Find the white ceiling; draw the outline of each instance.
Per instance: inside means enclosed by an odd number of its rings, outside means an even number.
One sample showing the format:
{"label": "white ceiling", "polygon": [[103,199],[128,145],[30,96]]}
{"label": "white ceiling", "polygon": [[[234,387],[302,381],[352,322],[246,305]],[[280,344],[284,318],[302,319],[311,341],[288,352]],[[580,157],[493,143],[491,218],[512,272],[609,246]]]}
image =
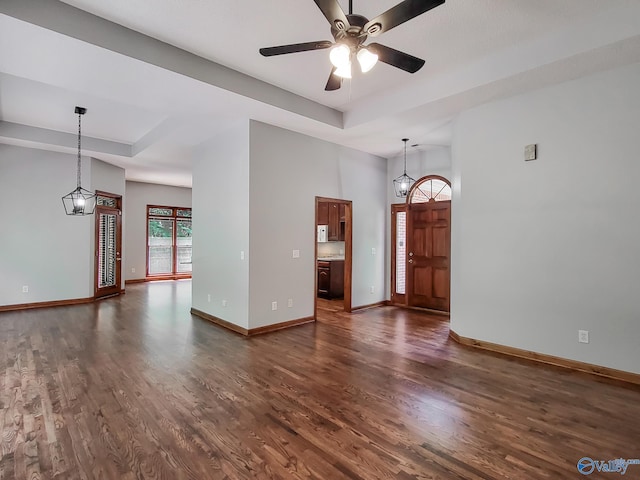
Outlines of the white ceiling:
{"label": "white ceiling", "polygon": [[[449,145],[452,120],[461,110],[489,101],[625,64],[640,62],[640,0],[452,0],[380,36],[375,41],[425,59],[425,67],[413,75],[380,63],[368,74],[357,74],[337,92],[323,91],[330,69],[327,50],[264,58],[257,52],[260,47],[317,40],[332,40],[328,23],[312,0],[214,0],[206,1],[166,0],[67,0],[63,3],[52,0],[3,0],[0,11],[0,142],[73,151],[73,144],[49,132],[76,132],[75,104],[89,108],[83,120],[83,136],[97,139],[82,150],[126,169],[127,179],[190,186],[190,150],[233,122],[253,118],[385,157],[395,156],[402,148],[401,138],[410,137],[411,143]],[[354,12],[371,18],[395,5],[398,0],[354,0]],[[120,29],[118,24],[165,43],[161,43]],[[109,21],[98,19],[69,7],[73,6]],[[206,63],[185,52],[205,58]]]}

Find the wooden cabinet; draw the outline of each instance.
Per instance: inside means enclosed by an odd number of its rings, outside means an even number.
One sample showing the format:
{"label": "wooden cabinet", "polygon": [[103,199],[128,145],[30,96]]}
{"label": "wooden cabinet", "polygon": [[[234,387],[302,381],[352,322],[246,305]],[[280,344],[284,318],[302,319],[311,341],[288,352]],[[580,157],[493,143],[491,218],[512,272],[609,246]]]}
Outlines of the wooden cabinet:
{"label": "wooden cabinet", "polygon": [[319,202],[318,204],[317,221],[317,225],[329,225],[329,202]]}
{"label": "wooden cabinet", "polygon": [[340,232],[339,225],[339,207],[337,203],[329,203],[329,218],[328,241],[339,241]]}
{"label": "wooden cabinet", "polygon": [[319,202],[317,215],[318,221],[317,225],[328,225],[328,241],[344,241],[345,237],[345,223],[346,205],[342,203],[332,202]]}
{"label": "wooden cabinet", "polygon": [[319,297],[331,299],[334,298],[343,298],[344,294],[344,260],[332,260],[328,261],[320,260],[317,263],[317,293]]}

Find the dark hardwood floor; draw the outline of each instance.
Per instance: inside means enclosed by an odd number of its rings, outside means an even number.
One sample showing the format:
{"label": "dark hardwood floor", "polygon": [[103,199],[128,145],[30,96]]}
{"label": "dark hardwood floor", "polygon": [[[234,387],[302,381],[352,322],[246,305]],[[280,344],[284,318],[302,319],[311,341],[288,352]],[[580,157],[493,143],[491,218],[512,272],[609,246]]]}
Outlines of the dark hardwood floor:
{"label": "dark hardwood floor", "polygon": [[[640,458],[640,391],[638,387],[459,346],[448,338],[448,321],[418,312],[385,307],[349,314],[319,309],[320,322],[247,339],[190,315],[190,281],[130,285],[126,295],[92,304],[5,313],[0,313],[0,448],[0,479],[254,479],[494,479],[582,479],[575,464],[584,456],[599,460]],[[640,465],[630,465],[625,478],[640,478]],[[587,478],[617,478],[619,474],[595,472]]]}

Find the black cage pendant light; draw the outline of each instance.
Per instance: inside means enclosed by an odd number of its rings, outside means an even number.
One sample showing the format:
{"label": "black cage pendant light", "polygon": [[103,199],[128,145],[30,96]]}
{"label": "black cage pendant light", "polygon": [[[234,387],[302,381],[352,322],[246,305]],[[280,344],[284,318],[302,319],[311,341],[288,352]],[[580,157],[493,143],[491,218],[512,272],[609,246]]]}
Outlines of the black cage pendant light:
{"label": "black cage pendant light", "polygon": [[398,177],[393,180],[395,192],[397,197],[406,197],[411,187],[415,182],[416,180],[409,176],[406,172],[406,155],[407,143],[409,139],[405,138],[401,140],[404,142],[404,170],[402,175]]}
{"label": "black cage pendant light", "polygon": [[75,113],[78,114],[78,142],[77,165],[77,188],[61,198],[67,215],[71,215],[80,216],[89,215],[94,214],[96,195],[81,187],[81,118],[86,112],[86,108],[75,106]]}

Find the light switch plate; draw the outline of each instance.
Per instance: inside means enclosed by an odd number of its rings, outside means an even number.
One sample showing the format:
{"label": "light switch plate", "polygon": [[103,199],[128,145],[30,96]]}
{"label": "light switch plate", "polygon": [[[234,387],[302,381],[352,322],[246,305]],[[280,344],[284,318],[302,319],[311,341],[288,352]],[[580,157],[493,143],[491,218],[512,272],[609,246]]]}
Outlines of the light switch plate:
{"label": "light switch plate", "polygon": [[292,253],[292,258],[299,258],[300,256],[300,250],[296,249],[294,249]]}
{"label": "light switch plate", "polygon": [[537,144],[531,144],[525,146],[525,161],[529,161],[538,159],[537,158]]}

